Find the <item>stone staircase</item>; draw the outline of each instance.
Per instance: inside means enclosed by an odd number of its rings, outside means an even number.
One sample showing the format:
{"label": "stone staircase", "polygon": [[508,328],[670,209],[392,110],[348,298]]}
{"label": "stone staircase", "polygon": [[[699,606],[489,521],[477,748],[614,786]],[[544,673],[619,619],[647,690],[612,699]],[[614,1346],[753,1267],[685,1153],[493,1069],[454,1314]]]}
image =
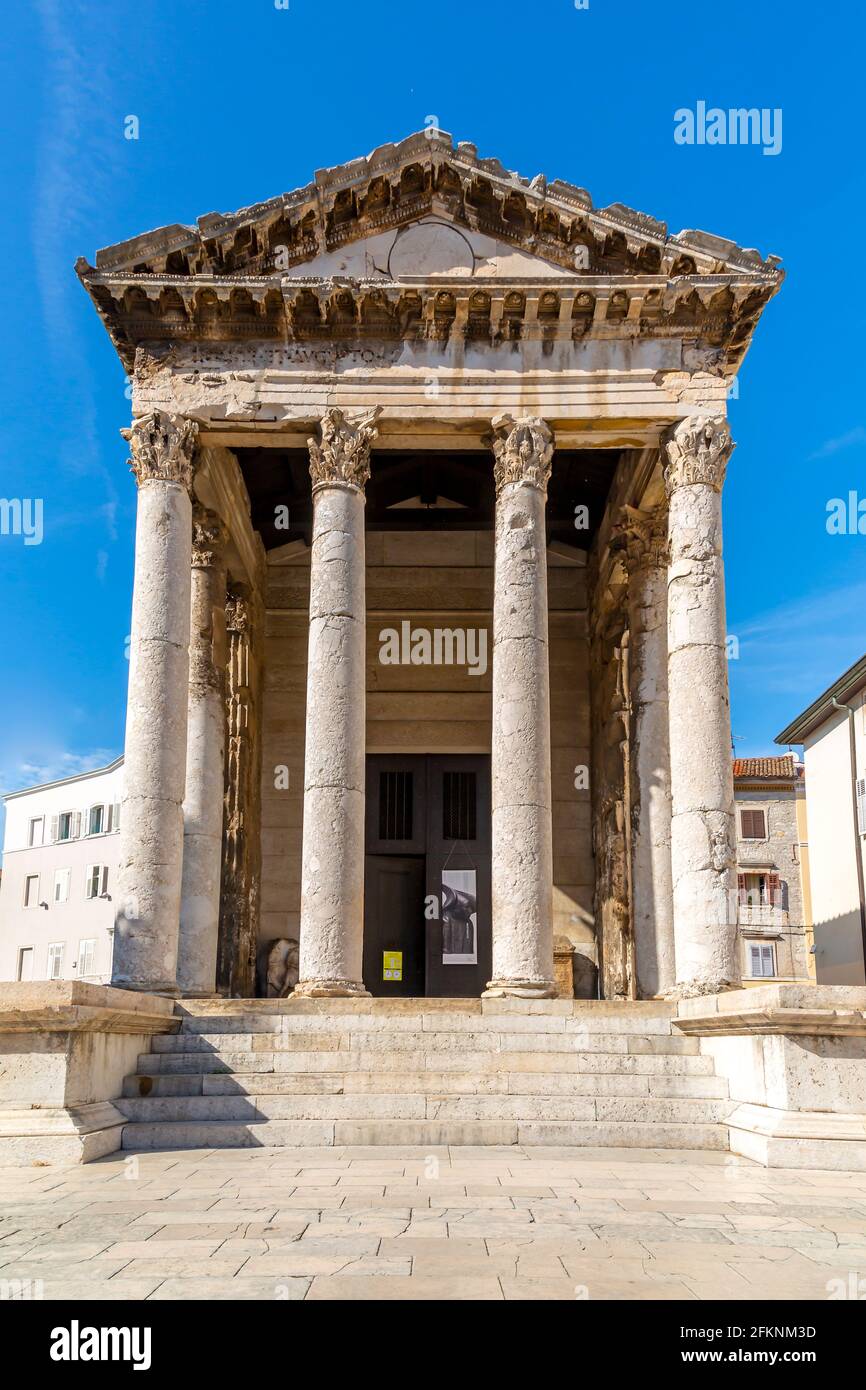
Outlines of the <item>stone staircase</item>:
{"label": "stone staircase", "polygon": [[318,1145],[563,1145],[727,1150],[726,1118],[733,1108],[724,1080],[714,1075],[712,1059],[700,1055],[698,1039],[678,1035],[672,1027],[672,1008],[666,1004],[565,1001],[397,999],[184,1001],[179,1032],[154,1037],[152,1053],[141,1056],[116,1105],[127,1119],[121,1144],[125,1150]]}

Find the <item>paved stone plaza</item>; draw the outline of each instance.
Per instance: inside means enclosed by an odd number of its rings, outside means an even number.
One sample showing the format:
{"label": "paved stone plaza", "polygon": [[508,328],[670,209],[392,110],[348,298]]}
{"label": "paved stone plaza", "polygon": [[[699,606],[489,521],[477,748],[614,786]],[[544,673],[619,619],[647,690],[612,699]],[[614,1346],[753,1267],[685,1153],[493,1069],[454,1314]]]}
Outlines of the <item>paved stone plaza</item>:
{"label": "paved stone plaza", "polygon": [[466,1147],[440,1150],[366,1148],[209,1150],[111,1156],[86,1166],[0,1169],[0,1287],[5,1298],[16,1292],[16,1280],[42,1281],[42,1296],[49,1299],[500,1299],[827,1299],[866,1290],[866,1173],[767,1170],[727,1154],[647,1150]]}

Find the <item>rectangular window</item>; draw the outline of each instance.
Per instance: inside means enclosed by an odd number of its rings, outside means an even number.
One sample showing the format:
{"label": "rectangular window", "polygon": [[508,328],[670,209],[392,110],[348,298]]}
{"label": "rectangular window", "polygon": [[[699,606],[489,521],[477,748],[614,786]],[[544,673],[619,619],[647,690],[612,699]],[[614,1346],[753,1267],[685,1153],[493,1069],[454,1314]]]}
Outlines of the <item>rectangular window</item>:
{"label": "rectangular window", "polygon": [[763,840],[767,838],[766,834],[765,815],[764,810],[747,810],[743,809],[740,814],[741,818],[741,838],[748,840]]}
{"label": "rectangular window", "polygon": [[756,943],[750,943],[748,948],[749,954],[749,973],[752,978],[775,978],[776,972],[775,948],[772,944]]}
{"label": "rectangular window", "polygon": [[866,835],[866,778],[858,778],[856,782],[858,827],[858,831],[860,835]]}
{"label": "rectangular window", "polygon": [[95,835],[103,833],[105,817],[105,808],[101,805],[90,808],[88,819],[88,835]]}
{"label": "rectangular window", "polygon": [[81,831],[81,812],[67,812],[60,814],[57,818],[57,826],[55,838],[58,842],[79,838]]}
{"label": "rectangular window", "polygon": [[44,817],[40,816],[29,819],[28,836],[28,847],[34,847],[42,844],[43,840]]}
{"label": "rectangular window", "polygon": [[54,903],[61,904],[68,902],[70,871],[67,867],[55,870],[54,887]]}
{"label": "rectangular window", "polygon": [[48,979],[58,979],[62,977],[64,949],[64,943],[53,943],[48,945]]}
{"label": "rectangular window", "polygon": [[107,890],[108,870],[107,866],[95,865],[89,865],[86,871],[86,899],[93,899],[98,897]]}
{"label": "rectangular window", "polygon": [[26,875],[24,889],[24,907],[34,907],[38,905],[39,897],[39,874]]}
{"label": "rectangular window", "polygon": [[33,956],[34,954],[32,946],[19,947],[17,958],[17,973],[16,977],[18,981],[30,981],[33,977]]}
{"label": "rectangular window", "polygon": [[748,907],[777,907],[784,908],[786,904],[786,889],[777,873],[738,873],[738,896],[740,905]]}
{"label": "rectangular window", "polygon": [[79,940],[78,965],[77,973],[79,979],[93,975],[96,943],[96,939]]}
{"label": "rectangular window", "polygon": [[411,840],[413,835],[413,775],[411,771],[394,771],[384,770],[380,772],[379,789],[379,840]]}
{"label": "rectangular window", "polygon": [[477,791],[476,783],[477,779],[475,771],[445,771],[443,775],[443,840],[474,840],[477,834],[476,819]]}

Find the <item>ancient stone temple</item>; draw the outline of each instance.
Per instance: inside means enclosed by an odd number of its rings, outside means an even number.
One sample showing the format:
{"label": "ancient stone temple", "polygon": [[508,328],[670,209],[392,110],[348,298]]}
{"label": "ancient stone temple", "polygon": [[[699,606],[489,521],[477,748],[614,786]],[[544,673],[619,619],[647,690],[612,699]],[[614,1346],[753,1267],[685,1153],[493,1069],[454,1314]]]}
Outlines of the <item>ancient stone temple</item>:
{"label": "ancient stone temple", "polygon": [[664,224],[618,204],[598,211],[581,187],[524,179],[434,129],[317,176],[309,186],[231,215],[207,214],[193,227],[172,225],[105,250],[77,269],[133,382],[133,422],[128,434],[138,502],[120,902],[113,981],[129,989],[253,995],[257,951],[272,940],[300,940],[298,994],[545,997],[555,995],[554,942],[581,994],[612,999],[713,991],[737,980],[735,867],[720,502],[731,443],[724,402],[761,312],[783,278],[775,260],[698,231],[669,235]]}
{"label": "ancient stone temple", "polygon": [[0,1048],[19,1062],[0,1076],[0,1150],[23,1162],[129,1149],[264,1144],[567,1144],[729,1148],[769,1164],[866,1167],[866,990],[774,985],[738,990],[737,893],[721,520],[723,483],[732,448],[725,401],[762,310],[783,280],[777,261],[700,231],[677,232],[620,204],[597,210],[583,188],[519,175],[430,129],[247,209],[145,234],[79,262],[78,272],[133,382],[129,451],[139,496],[113,985],[0,985]]}

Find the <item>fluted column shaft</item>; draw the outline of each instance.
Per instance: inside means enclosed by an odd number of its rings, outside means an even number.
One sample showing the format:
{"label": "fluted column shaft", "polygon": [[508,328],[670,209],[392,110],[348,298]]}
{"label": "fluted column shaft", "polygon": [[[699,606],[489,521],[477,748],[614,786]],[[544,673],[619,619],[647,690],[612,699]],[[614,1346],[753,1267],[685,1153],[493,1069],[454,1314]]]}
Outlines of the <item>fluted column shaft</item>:
{"label": "fluted column shaft", "polygon": [[362,979],[365,827],[365,572],[364,487],[369,475],[369,449],[375,433],[374,415],[352,423],[339,410],[329,410],[321,421],[321,441],[309,440],[314,514],[312,543],[306,722],[298,995],[347,996],[366,994]]}
{"label": "fluted column shaft", "polygon": [[183,847],[183,803],[186,765],[188,654],[190,626],[190,590],[192,457],[198,426],[183,418],[157,412],[135,421],[128,434],[138,494],[124,774],[125,790],[121,817],[118,910],[115,933],[112,983],[119,987],[175,993]]}
{"label": "fluted column shaft", "polygon": [[632,909],[638,997],[645,998],[665,993],[675,985],[675,967],[671,862],[671,805],[668,712],[667,587],[668,556],[666,507],[651,513],[633,513],[625,528],[628,579],[629,673],[632,751]]}
{"label": "fluted column shaft", "polygon": [[667,432],[663,440],[666,462],[664,478],[669,504],[668,637],[668,684],[672,803],[671,848],[677,993],[686,994],[713,992],[738,982],[734,812],[722,546],[721,490],[732,445],[728,423],[720,418],[686,418]]}
{"label": "fluted column shaft", "polygon": [[552,908],[552,803],[545,505],[554,439],[544,420],[504,416],[493,419],[496,496],[492,680],[492,976],[486,995],[546,998],[554,996]]}
{"label": "fluted column shaft", "polygon": [[220,907],[225,739],[226,588],[225,527],[217,515],[196,504],[193,509],[193,527],[186,781],[184,803],[184,840],[179,947],[177,985],[184,995],[209,995],[215,992]]}

